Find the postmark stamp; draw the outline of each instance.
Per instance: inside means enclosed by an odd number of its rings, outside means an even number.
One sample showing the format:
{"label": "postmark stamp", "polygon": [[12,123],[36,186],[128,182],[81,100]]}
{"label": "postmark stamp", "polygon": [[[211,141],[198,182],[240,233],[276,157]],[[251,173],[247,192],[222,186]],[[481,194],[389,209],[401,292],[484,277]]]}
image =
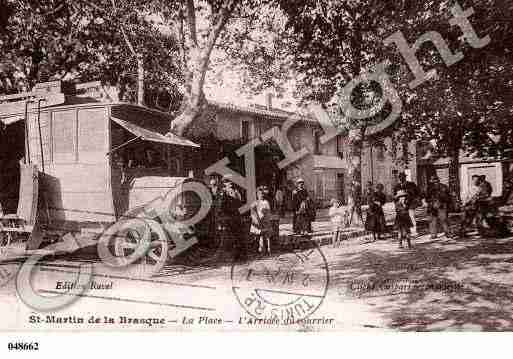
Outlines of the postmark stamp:
{"label": "postmark stamp", "polygon": [[297,250],[279,255],[268,259],[233,265],[231,271],[232,290],[241,307],[251,316],[258,319],[277,320],[287,323],[292,323],[307,318],[320,308],[326,296],[329,285],[329,271],[327,261],[319,246],[314,241],[309,241],[309,248],[305,250]]}

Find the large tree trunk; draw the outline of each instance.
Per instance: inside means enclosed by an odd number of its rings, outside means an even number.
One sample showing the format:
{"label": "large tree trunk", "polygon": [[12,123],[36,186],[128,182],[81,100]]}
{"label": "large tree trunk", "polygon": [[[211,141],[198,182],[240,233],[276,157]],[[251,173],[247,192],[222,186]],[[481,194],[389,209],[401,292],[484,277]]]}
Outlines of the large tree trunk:
{"label": "large tree trunk", "polygon": [[[348,178],[351,183],[351,191],[349,191],[348,202],[357,207],[352,209],[351,225],[358,226],[363,226],[363,220],[356,214],[361,213],[362,197],[362,161],[363,148],[364,144],[365,128],[350,130],[349,139],[350,151],[349,155],[348,172]],[[353,184],[355,182],[359,184],[359,194],[354,193],[355,187]],[[360,199],[355,198],[355,194]]]}
{"label": "large tree trunk", "polygon": [[461,200],[460,195],[460,179],[459,181],[460,167],[459,155],[460,149],[456,148],[451,151],[449,158],[449,189],[451,193],[458,202],[462,201]]}
{"label": "large tree trunk", "polygon": [[179,115],[170,123],[171,132],[181,136],[192,138],[202,137],[204,134],[204,129],[200,120],[201,116],[207,111],[208,104],[202,89],[204,80],[204,76],[199,75],[200,78],[196,77],[192,77],[190,85],[186,86],[188,91],[184,95],[181,106]]}
{"label": "large tree trunk", "polygon": [[144,89],[145,75],[143,57],[140,53],[136,55],[137,67],[137,104],[141,106],[144,106]]}
{"label": "large tree trunk", "polygon": [[[205,114],[207,108],[208,108],[203,89],[212,51],[220,34],[233,12],[235,7],[239,2],[235,0],[224,0],[219,6],[216,13],[214,13],[212,23],[210,29],[203,46],[201,45],[197,35],[196,20],[196,7],[193,0],[186,0],[179,9],[177,34],[181,56],[182,67],[185,77],[185,93],[179,116],[172,121],[170,125],[171,132],[181,136],[192,138],[203,137],[209,131],[202,128],[202,121],[198,120]],[[187,24],[189,31],[184,31],[185,24]]]}

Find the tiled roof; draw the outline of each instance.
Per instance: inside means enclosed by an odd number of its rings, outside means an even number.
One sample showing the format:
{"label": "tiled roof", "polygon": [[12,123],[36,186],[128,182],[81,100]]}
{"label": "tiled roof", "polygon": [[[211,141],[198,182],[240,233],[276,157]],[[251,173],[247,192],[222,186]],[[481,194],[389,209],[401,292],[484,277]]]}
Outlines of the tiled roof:
{"label": "tiled roof", "polygon": [[281,109],[275,108],[270,108],[270,109],[265,106],[260,105],[256,105],[244,106],[221,102],[209,100],[209,104],[213,106],[222,111],[237,113],[249,114],[271,119],[278,119],[285,120],[292,117],[298,117],[302,120],[314,123],[315,119],[298,113],[287,111]]}
{"label": "tiled roof", "polygon": [[[477,163],[484,162],[492,162],[503,161],[506,159],[502,159],[494,157],[479,157],[474,154],[465,153],[464,151],[460,151],[459,162],[461,164]],[[443,166],[448,165],[450,161],[450,157],[442,157],[436,158],[436,157],[429,160],[425,160],[421,162],[428,164],[432,164],[436,166]]]}

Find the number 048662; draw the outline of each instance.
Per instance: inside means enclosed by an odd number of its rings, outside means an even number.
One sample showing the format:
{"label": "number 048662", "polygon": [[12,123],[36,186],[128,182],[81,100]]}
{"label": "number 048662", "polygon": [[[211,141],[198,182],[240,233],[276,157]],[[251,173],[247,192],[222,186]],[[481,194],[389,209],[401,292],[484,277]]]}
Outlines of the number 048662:
{"label": "number 048662", "polygon": [[39,343],[35,342],[30,343],[20,342],[12,342],[8,343],[8,350],[11,351],[35,351],[39,350]]}

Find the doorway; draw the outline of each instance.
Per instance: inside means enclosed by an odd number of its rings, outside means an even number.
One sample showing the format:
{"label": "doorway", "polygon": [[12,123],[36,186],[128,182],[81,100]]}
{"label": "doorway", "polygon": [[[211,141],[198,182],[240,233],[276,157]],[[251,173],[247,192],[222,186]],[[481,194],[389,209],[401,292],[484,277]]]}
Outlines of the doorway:
{"label": "doorway", "polygon": [[337,176],[337,180],[336,184],[337,194],[338,199],[345,205],[346,205],[345,188],[345,177],[343,173],[338,173]]}
{"label": "doorway", "polygon": [[23,159],[25,150],[25,132],[24,121],[19,121],[6,126],[0,130],[0,202],[3,208],[3,213],[16,213],[18,205],[20,180],[20,171],[19,162]]}

